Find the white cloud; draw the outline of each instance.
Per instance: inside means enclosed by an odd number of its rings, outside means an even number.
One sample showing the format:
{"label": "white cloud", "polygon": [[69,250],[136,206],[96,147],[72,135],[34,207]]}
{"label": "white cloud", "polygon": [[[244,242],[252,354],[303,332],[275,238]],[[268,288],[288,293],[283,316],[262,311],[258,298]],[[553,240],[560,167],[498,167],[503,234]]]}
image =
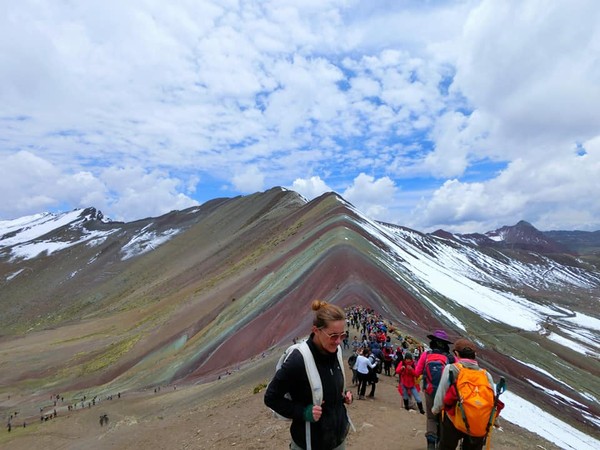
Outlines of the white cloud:
{"label": "white cloud", "polygon": [[485,182],[467,183],[454,179],[447,181],[433,193],[431,198],[419,213],[424,215],[423,222],[434,228],[441,227],[458,231],[489,230],[500,224],[510,225],[521,219],[527,220],[541,230],[566,229],[580,229],[584,224],[593,229],[600,227],[600,205],[596,202],[590,203],[589,198],[600,198],[600,185],[597,181],[597,175],[600,171],[600,138],[596,138],[583,146],[589,150],[585,155],[580,155],[573,150],[564,155],[551,155],[533,160],[517,159],[495,177]]}
{"label": "white cloud", "polygon": [[292,183],[291,189],[297,192],[307,199],[311,200],[323,194],[324,193],[334,191],[318,176],[313,176],[307,179],[298,178]]}
{"label": "white cloud", "polygon": [[574,3],[563,1],[548,3],[541,0],[525,2],[499,2],[486,0],[473,10],[465,25],[453,88],[461,91],[481,113],[492,116],[499,122],[497,139],[505,139],[514,145],[507,148],[495,148],[505,156],[518,154],[522,151],[513,144],[538,145],[557,143],[561,145],[578,140],[585,140],[597,134],[600,127],[600,117],[597,113],[600,100],[600,87],[597,82],[600,76],[600,60],[588,56],[600,51],[600,35],[597,24],[600,19],[600,8],[593,0]]}
{"label": "white cloud", "polygon": [[[595,2],[554,2],[550,5],[543,1],[521,2],[496,2],[485,0],[472,10],[465,24],[462,38],[457,41],[456,75],[450,92],[455,95],[464,95],[472,112],[450,111],[436,119],[431,135],[436,148],[426,156],[424,167],[437,177],[464,177],[475,162],[485,160],[506,162],[506,168],[497,173],[490,173],[474,182],[452,179],[445,182],[414,211],[414,217],[422,216],[421,226],[429,228],[443,227],[457,231],[484,231],[525,218],[541,229],[598,229],[600,225],[598,203],[589,201],[600,194],[600,187],[592,175],[598,171],[598,153],[594,148],[600,126],[600,87],[597,82],[600,72],[600,64],[597,58],[589,58],[589,54],[600,49],[600,33],[597,28],[600,12]],[[579,157],[574,149],[578,142],[587,150],[587,155]]]}
{"label": "white cloud", "polygon": [[0,158],[0,190],[5,201],[0,202],[0,215],[8,217],[28,214],[33,211],[40,212],[47,208],[55,207],[59,202],[58,197],[55,197],[55,187],[59,172],[51,163],[27,151],[20,151]]}
{"label": "white cloud", "polygon": [[112,167],[104,171],[101,176],[103,181],[111,192],[110,210],[114,212],[115,216],[110,218],[122,220],[133,217],[156,216],[175,210],[184,209],[198,204],[198,202],[179,192],[181,181],[160,171],[148,172],[139,167],[119,168]]}
{"label": "white cloud", "polygon": [[385,219],[389,205],[394,203],[397,188],[392,180],[387,177],[376,179],[372,176],[360,173],[354,180],[352,185],[345,189],[342,196],[351,202],[359,209],[367,215],[376,219]]}
{"label": "white cloud", "polygon": [[342,72],[335,66],[322,58],[310,59],[299,57],[294,57],[293,61],[276,61],[273,67],[273,71],[281,87],[270,95],[266,104],[265,118],[280,131],[281,137],[286,137],[292,134],[296,129],[310,127],[310,121],[317,121],[325,123],[336,120],[339,111],[344,109],[346,105],[344,97],[335,83],[343,79]]}
{"label": "white cloud", "polygon": [[63,208],[66,203],[71,208],[82,208],[92,206],[104,211],[109,211],[111,219],[130,220],[148,215],[159,215],[175,209],[182,209],[198,204],[198,202],[178,192],[181,181],[158,171],[148,172],[141,168],[119,168],[113,167],[103,170],[97,177],[87,170],[71,173],[25,150],[0,159],[0,190],[12,200],[8,205],[1,203],[0,215],[10,217],[57,208]]}
{"label": "white cloud", "polygon": [[[134,218],[190,204],[193,198],[227,185],[232,194],[252,192],[318,174],[323,184],[345,189],[344,181],[357,179],[362,172],[401,188],[403,195],[369,211],[415,227],[503,225],[528,216],[555,227],[590,219],[588,227],[598,226],[591,167],[595,167],[592,146],[600,128],[600,62],[595,56],[600,50],[600,9],[595,1],[566,2],[469,0],[461,2],[366,2],[338,0],[242,2],[232,1],[162,2],[151,0],[136,5],[110,0],[101,4],[78,2],[72,5],[25,0],[4,5],[0,20],[0,159],[16,166],[27,151],[33,168],[45,165],[44,176],[2,184],[15,195],[0,200],[0,216],[9,217],[92,202],[110,216]],[[137,176],[157,181],[155,190],[131,180],[132,189],[118,189],[106,178],[108,169],[129,174],[131,166],[141,169]],[[585,168],[572,155],[577,144],[589,147]],[[140,203],[145,192],[157,197]],[[489,206],[482,198],[494,204],[500,198],[500,209]],[[580,177],[569,176],[568,170],[579,171]]]}
{"label": "white cloud", "polygon": [[241,168],[235,172],[232,178],[232,183],[235,189],[244,193],[252,193],[263,190],[264,184],[264,175],[256,165],[249,165]]}

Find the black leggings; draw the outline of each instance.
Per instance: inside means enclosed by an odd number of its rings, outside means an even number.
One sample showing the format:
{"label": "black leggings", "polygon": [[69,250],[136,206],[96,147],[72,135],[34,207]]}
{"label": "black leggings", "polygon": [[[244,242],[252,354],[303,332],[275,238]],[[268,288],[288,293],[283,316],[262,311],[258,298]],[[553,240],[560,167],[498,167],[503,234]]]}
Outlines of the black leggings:
{"label": "black leggings", "polygon": [[482,450],[485,443],[485,437],[475,437],[469,436],[462,432],[456,429],[447,415],[444,415],[441,425],[441,433],[439,445],[439,450],[455,450],[460,439],[464,439],[461,448],[463,450]]}
{"label": "black leggings", "polygon": [[367,385],[370,379],[370,375],[369,373],[365,374],[358,372],[357,372],[359,384],[358,385],[358,390],[359,396],[364,396],[365,394]]}

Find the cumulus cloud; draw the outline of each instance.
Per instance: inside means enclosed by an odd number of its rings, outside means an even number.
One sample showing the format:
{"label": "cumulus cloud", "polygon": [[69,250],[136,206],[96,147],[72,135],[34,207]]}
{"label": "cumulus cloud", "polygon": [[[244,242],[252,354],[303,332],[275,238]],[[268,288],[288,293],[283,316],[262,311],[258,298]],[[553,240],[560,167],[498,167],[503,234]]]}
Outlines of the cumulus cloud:
{"label": "cumulus cloud", "polygon": [[307,179],[297,178],[292,184],[291,189],[297,192],[307,199],[311,200],[323,194],[324,193],[334,191],[318,176],[313,176]]}
{"label": "cumulus cloud", "polygon": [[0,189],[4,201],[0,202],[0,215],[10,218],[41,211],[57,206],[60,201],[56,191],[56,184],[60,176],[59,170],[51,163],[27,151],[20,151],[0,158]]}
{"label": "cumulus cloud", "polygon": [[[600,70],[598,59],[585,56],[600,47],[600,37],[596,24],[600,17],[600,10],[594,2],[580,2],[575,5],[565,2],[497,2],[484,0],[470,12],[461,35],[454,43],[459,50],[454,64],[455,75],[449,91],[452,95],[464,97],[464,106],[437,117],[431,133],[435,147],[424,159],[424,168],[442,180],[440,186],[415,209],[413,217],[422,216],[421,225],[430,228],[442,227],[466,231],[481,231],[525,219],[542,229],[572,228],[599,229],[598,207],[587,200],[600,193],[591,173],[598,168],[593,142],[599,137],[600,117],[597,113],[600,91],[597,81]],[[473,182],[473,163],[486,160],[506,163],[505,169]],[[585,142],[586,156],[580,156],[574,148]]]}
{"label": "cumulus cloud", "polygon": [[433,193],[430,199],[419,213],[423,215],[423,222],[430,224],[428,228],[443,228],[457,231],[470,232],[474,230],[485,231],[496,228],[500,225],[512,225],[521,219],[529,221],[541,230],[590,228],[595,229],[599,226],[600,207],[596,202],[590,203],[589,198],[598,198],[600,194],[600,185],[596,179],[600,169],[599,137],[585,144],[589,151],[581,154],[574,149],[561,157],[543,158],[536,160],[518,159],[514,161],[496,177],[486,182],[465,183],[455,179],[447,181]]}
{"label": "cumulus cloud", "polygon": [[394,203],[397,189],[393,181],[388,176],[377,179],[372,176],[361,173],[353,180],[352,185],[345,189],[342,196],[348,200],[367,215],[376,219],[386,219],[389,205]]}
{"label": "cumulus cloud", "polygon": [[175,210],[184,209],[198,204],[198,202],[181,193],[182,185],[181,180],[172,177],[168,174],[158,170],[148,171],[138,167],[129,167],[123,168],[111,167],[102,172],[101,179],[110,192],[110,198],[108,206],[115,216],[110,218],[122,220],[129,220],[133,217],[156,216]]}
{"label": "cumulus cloud", "polygon": [[[394,204],[396,199],[397,188],[392,180],[388,177],[382,177],[378,179],[370,175],[360,173],[344,190],[339,192],[342,196],[353,204],[360,210],[367,215],[376,219],[383,220],[388,220],[392,217],[389,206]],[[313,176],[307,179],[299,178],[292,183],[291,189],[299,193],[307,199],[313,199],[327,192],[335,191],[319,176]]]}
{"label": "cumulus cloud", "polygon": [[246,166],[233,174],[232,183],[235,189],[244,193],[253,193],[262,190],[264,186],[264,175],[257,166],[253,165],[249,166]]}
{"label": "cumulus cloud", "polygon": [[597,82],[600,71],[600,60],[587,57],[591,52],[597,52],[600,47],[600,35],[597,28],[600,10],[594,1],[583,1],[576,4],[560,1],[550,4],[539,0],[528,2],[498,2],[486,0],[473,10],[465,24],[460,46],[461,51],[456,64],[456,75],[452,88],[460,91],[481,114],[492,116],[497,123],[494,136],[500,142],[506,141],[510,146],[495,146],[488,148],[503,157],[521,154],[518,143],[538,148],[551,144],[564,145],[596,136],[600,127],[600,116],[596,113],[600,97],[600,87]]}
{"label": "cumulus cloud", "polygon": [[[0,182],[13,195],[0,198],[0,216],[7,218],[35,212],[95,204],[111,217],[136,218],[194,204],[203,192],[250,193],[276,185],[294,186],[307,197],[331,186],[376,217],[420,228],[480,226],[515,222],[528,215],[536,226],[569,224],[589,217],[573,213],[573,201],[593,218],[596,191],[588,186],[600,125],[600,62],[595,56],[600,48],[600,9],[594,0],[570,2],[468,0],[463,2],[367,2],[335,0],[296,2],[292,0],[164,2],[150,0],[136,5],[110,0],[101,4],[22,1],[5,6],[0,17],[0,161],[11,182]],[[387,200],[366,196],[369,190],[386,194]],[[572,177],[558,169],[580,171],[581,177]],[[600,227],[597,218],[586,226]]]}
{"label": "cumulus cloud", "polygon": [[149,215],[159,215],[175,209],[183,209],[199,203],[179,192],[181,181],[159,171],[148,172],[141,168],[123,168],[111,167],[100,172],[98,176],[86,171],[71,173],[45,159],[26,151],[21,151],[0,160],[0,190],[13,201],[9,204],[1,203],[0,216],[13,217],[60,208],[82,208],[93,206],[108,213],[112,219],[123,220],[131,220]]}

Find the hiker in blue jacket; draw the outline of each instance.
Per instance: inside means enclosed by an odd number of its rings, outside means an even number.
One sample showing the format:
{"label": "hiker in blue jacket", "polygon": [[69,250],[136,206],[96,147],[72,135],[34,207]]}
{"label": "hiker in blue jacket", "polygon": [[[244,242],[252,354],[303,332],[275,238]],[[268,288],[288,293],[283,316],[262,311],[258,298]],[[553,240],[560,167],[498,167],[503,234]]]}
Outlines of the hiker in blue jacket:
{"label": "hiker in blue jacket", "polygon": [[283,363],[267,387],[264,399],[266,405],[280,415],[292,419],[290,430],[292,440],[290,450],[304,450],[308,447],[306,437],[306,422],[310,422],[311,450],[344,450],[346,437],[350,427],[345,405],[352,403],[352,392],[345,391],[343,367],[338,363],[337,350],[345,335],[345,313],[340,307],[316,299],[310,306],[315,313],[311,334],[307,341],[320,377],[323,391],[323,400],[321,405],[314,405],[311,389],[302,353],[296,348]]}

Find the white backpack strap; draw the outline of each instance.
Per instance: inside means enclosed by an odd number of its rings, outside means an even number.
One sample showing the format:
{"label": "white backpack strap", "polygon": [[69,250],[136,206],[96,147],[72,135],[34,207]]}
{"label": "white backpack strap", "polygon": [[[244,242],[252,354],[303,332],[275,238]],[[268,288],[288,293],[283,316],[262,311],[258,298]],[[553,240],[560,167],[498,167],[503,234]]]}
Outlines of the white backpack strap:
{"label": "white backpack strap", "polygon": [[344,368],[344,364],[341,346],[338,346],[337,351],[337,356],[340,368],[342,372],[343,378],[343,391],[345,394],[346,386],[346,377]]}
{"label": "white backpack strap", "polygon": [[[305,365],[305,368],[311,389],[314,405],[321,405],[323,397],[322,382],[312,353],[305,340],[296,347],[302,354]],[[342,372],[344,392],[346,388],[346,377],[344,368],[344,364],[341,345],[337,347],[337,355],[339,366]],[[305,426],[306,432],[306,450],[312,450],[311,441],[311,426],[310,422],[306,422]],[[356,431],[354,426],[348,415],[348,420],[353,431]]]}
{"label": "white backpack strap", "polygon": [[313,401],[313,405],[319,405],[322,403],[323,395],[321,379],[312,353],[306,341],[303,341],[298,347],[298,348],[302,354],[308,379],[311,389]]}
{"label": "white backpack strap", "polygon": [[[313,405],[321,405],[323,397],[322,384],[314,358],[310,349],[306,341],[304,341],[297,347],[302,354],[309,383],[311,388],[313,403]],[[311,441],[311,423],[307,421],[305,424],[306,446],[306,450],[312,450]]]}
{"label": "white backpack strap", "polygon": [[[346,390],[346,376],[344,368],[344,364],[342,352],[342,347],[338,345],[337,351],[337,355],[340,368],[342,372],[343,378],[343,392],[345,396]],[[357,431],[356,430],[351,419],[350,418],[349,414],[347,411],[347,416],[351,429],[355,432]]]}
{"label": "white backpack strap", "polygon": [[280,357],[276,365],[276,371],[280,369],[283,364],[294,350],[300,346],[300,344],[296,344],[289,346]]}

